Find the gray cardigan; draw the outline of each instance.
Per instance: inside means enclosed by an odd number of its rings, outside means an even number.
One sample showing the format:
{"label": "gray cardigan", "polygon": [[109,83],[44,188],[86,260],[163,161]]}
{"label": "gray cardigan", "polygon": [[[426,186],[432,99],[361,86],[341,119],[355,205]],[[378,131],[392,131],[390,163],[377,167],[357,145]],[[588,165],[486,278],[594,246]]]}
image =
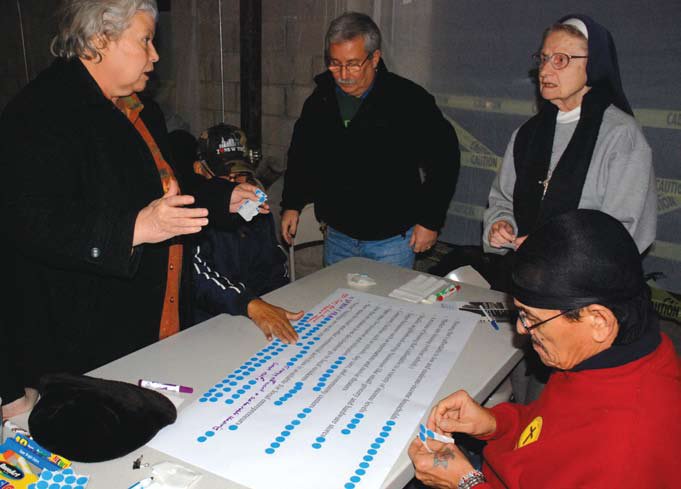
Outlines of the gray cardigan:
{"label": "gray cardigan", "polygon": [[[646,250],[655,239],[657,218],[657,197],[651,150],[639,126],[633,117],[611,105],[605,111],[578,207],[600,210],[618,219],[631,234],[640,252]],[[518,233],[513,213],[513,194],[516,178],[513,150],[517,129],[513,134],[505,153],[500,170],[492,185],[483,221],[483,247],[485,252],[506,253],[508,249],[491,247],[489,243],[489,232],[492,224],[500,220],[507,220]],[[567,123],[557,123],[550,165],[551,170],[555,167],[576,128],[577,121]]]}

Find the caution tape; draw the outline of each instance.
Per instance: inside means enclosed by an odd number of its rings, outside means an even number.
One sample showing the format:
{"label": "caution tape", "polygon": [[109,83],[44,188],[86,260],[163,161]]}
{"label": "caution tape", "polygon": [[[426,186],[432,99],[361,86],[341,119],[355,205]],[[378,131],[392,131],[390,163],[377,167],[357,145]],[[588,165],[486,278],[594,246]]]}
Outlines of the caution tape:
{"label": "caution tape", "polygon": [[661,194],[658,194],[658,201],[657,208],[658,216],[670,213],[677,210],[681,208],[681,196],[677,196]]}
{"label": "caution tape", "polygon": [[672,293],[655,286],[653,281],[649,281],[651,292],[651,300],[655,309],[660,317],[664,319],[676,321],[681,323],[681,295]]}
{"label": "caution tape", "polygon": [[448,209],[448,213],[456,216],[465,218],[477,221],[482,221],[485,207],[475,205],[456,201],[452,201]]}
{"label": "caution tape", "polygon": [[658,178],[657,177],[656,182],[658,195],[673,195],[681,197],[681,180],[674,179]]}
{"label": "caution tape", "polygon": [[502,158],[497,155],[490,149],[469,132],[455,120],[445,114],[445,117],[452,125],[456,131],[462,151],[461,156],[461,162],[463,166],[497,172],[501,166]]}
{"label": "caution tape", "polygon": [[[446,94],[436,94],[435,96],[438,106],[471,111],[515,115],[530,117],[536,113],[536,104],[529,100],[519,100],[497,97],[481,97]],[[642,126],[656,128],[681,130],[681,110],[655,109],[635,109],[634,113],[637,120]]]}
{"label": "caution tape", "polygon": [[658,197],[658,215],[663,215],[677,210],[681,208],[681,180],[660,178],[656,178],[656,182]]}
{"label": "caution tape", "polygon": [[461,152],[461,162],[462,166],[473,168],[498,172],[501,164],[501,158],[497,156],[470,152],[465,150]]}
{"label": "caution tape", "polygon": [[[448,213],[454,216],[481,222],[485,211],[485,207],[456,201],[452,201],[449,206]],[[648,255],[667,260],[681,262],[681,244],[657,240],[655,241]]]}
{"label": "caution tape", "polygon": [[663,241],[657,241],[654,242],[650,251],[649,252],[649,256],[654,256],[662,259],[680,262],[681,260],[681,244]]}

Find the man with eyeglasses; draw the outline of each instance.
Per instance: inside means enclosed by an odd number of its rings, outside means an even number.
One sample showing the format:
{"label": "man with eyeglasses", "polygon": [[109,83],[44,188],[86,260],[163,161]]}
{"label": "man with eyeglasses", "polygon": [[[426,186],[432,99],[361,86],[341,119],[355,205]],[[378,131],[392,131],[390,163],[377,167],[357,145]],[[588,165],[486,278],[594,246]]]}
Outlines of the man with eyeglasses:
{"label": "man with eyeglasses", "polygon": [[637,246],[623,225],[611,216],[597,210],[573,210],[553,218],[530,234],[515,256],[511,289],[519,313],[516,329],[519,334],[528,336],[539,358],[554,371],[538,400],[528,405],[506,402],[489,409],[481,407],[462,389],[439,402],[430,413],[427,427],[440,433],[465,433],[486,441],[482,472],[476,470],[457,446],[428,439],[430,453],[417,437],[408,450],[418,478],[429,486],[441,488],[501,488],[512,489],[579,488],[679,488],[677,461],[681,448],[681,366],[670,339],[661,333],[644,278]]}
{"label": "man with eyeglasses", "polygon": [[295,126],[289,151],[283,193],[282,237],[290,245],[296,233],[300,211],[307,203],[314,202],[317,219],[326,225],[324,263],[329,265],[351,256],[360,256],[411,268],[414,261],[414,253],[426,252],[434,245],[455,189],[460,163],[457,135],[435,104],[434,98],[421,87],[387,70],[381,58],[381,34],[375,23],[365,14],[347,13],[332,21],[326,35],[325,56],[328,70],[315,78],[316,88],[306,102]]}

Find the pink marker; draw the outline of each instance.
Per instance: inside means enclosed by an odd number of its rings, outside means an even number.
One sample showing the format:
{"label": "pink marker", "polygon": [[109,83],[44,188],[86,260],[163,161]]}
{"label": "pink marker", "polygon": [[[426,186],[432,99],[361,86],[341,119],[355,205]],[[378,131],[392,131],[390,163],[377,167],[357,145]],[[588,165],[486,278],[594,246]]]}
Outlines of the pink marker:
{"label": "pink marker", "polygon": [[193,393],[193,388],[185,386],[165,383],[158,382],[147,380],[140,379],[137,384],[143,388],[164,390],[182,393]]}

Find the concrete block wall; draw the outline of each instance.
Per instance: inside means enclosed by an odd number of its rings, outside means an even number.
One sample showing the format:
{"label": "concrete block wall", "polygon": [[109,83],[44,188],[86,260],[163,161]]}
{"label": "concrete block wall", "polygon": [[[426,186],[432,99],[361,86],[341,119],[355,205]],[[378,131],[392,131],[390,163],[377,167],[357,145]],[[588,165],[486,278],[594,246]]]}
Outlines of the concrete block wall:
{"label": "concrete block wall", "polygon": [[[307,97],[313,90],[313,76],[324,70],[323,39],[329,21],[346,10],[357,10],[372,14],[375,0],[262,0],[262,80],[263,138],[262,153],[268,165],[276,171],[284,171],[286,154],[295,122]],[[171,12],[162,14],[156,42],[161,58],[155,69],[161,79],[157,98],[169,115],[175,106],[173,101],[180,90],[177,85],[179,71],[196,65],[189,77],[192,90],[199,91],[195,117],[179,116],[192,124],[194,134],[223,120],[221,90],[224,90],[224,121],[231,124],[240,125],[240,63],[239,0],[222,0],[222,46],[224,89],[221,81],[218,0],[197,0],[194,18],[191,0],[176,0],[171,2]],[[12,0],[0,0],[3,14],[0,18],[0,92],[0,111],[26,82],[16,2]],[[53,15],[58,1],[22,0],[21,5],[30,79],[52,62],[48,44],[56,31]],[[194,40],[178,47],[177,42],[187,43],[190,38],[189,29],[177,29],[177,21],[183,23],[196,22]],[[197,57],[190,61],[189,55]]]}
{"label": "concrete block wall", "polygon": [[[19,12],[16,1],[8,0],[0,0],[0,61],[0,107],[0,112],[9,101],[27,83],[26,70],[30,80],[51,63],[53,58],[49,51],[49,44],[56,31],[53,20],[54,2],[37,0],[21,0]],[[23,42],[26,48],[26,63],[23,56],[21,29],[23,26]],[[20,13],[22,21],[20,25]]]}

